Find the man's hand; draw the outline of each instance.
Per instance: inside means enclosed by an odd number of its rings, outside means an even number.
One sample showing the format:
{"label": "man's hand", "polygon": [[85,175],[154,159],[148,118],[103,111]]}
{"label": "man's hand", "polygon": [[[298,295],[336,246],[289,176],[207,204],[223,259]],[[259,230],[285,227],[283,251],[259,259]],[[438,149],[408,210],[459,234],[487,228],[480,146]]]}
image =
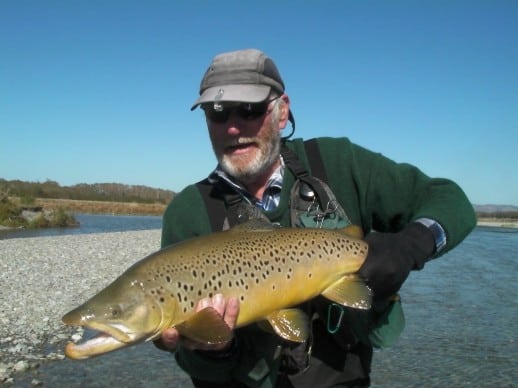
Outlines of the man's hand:
{"label": "man's hand", "polygon": [[368,255],[359,272],[373,292],[376,300],[385,299],[398,292],[412,269],[423,269],[424,263],[435,253],[435,242],[433,234],[427,227],[417,221],[408,225],[398,233],[371,233],[366,236],[365,240],[369,245]]}
{"label": "man's hand", "polygon": [[[167,350],[174,351],[178,345],[180,341],[184,347],[192,350],[221,351],[226,349],[231,343],[231,341],[225,343],[215,344],[210,344],[200,343],[181,336],[177,330],[173,328],[168,328],[162,332],[161,338],[155,341],[156,346],[163,350]],[[210,298],[205,298],[198,301],[195,311],[197,312],[207,307],[213,307],[222,317],[225,322],[232,330],[235,328],[237,319],[239,312],[239,302],[236,297],[225,300],[222,294],[217,294]]]}

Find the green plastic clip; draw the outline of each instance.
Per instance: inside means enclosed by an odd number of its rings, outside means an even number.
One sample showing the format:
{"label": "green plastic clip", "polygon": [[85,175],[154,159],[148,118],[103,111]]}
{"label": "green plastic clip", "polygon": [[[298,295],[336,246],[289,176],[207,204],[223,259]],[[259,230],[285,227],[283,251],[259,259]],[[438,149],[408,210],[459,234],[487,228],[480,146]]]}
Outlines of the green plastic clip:
{"label": "green plastic clip", "polygon": [[[339,329],[343,318],[344,312],[344,307],[338,304],[334,303],[331,303],[328,308],[327,327],[327,331],[331,334],[335,334]],[[332,326],[331,321],[333,309],[339,311],[339,315],[335,325]]]}

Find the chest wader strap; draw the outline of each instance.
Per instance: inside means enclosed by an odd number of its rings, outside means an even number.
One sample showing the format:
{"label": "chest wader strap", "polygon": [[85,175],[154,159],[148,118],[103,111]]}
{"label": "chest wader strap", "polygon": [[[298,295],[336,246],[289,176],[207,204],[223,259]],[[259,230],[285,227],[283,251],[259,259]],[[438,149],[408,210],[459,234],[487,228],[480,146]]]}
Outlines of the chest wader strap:
{"label": "chest wader strap", "polygon": [[269,221],[259,208],[243,200],[242,196],[231,189],[222,183],[212,184],[206,179],[196,184],[205,205],[212,232],[226,230],[233,226],[251,219],[263,219],[268,222]]}
{"label": "chest wader strap", "polygon": [[240,195],[219,185],[215,185],[209,182],[208,179],[204,179],[196,184],[205,205],[212,232],[215,232],[225,230],[238,223],[239,213],[235,211],[242,201],[242,199]]}
{"label": "chest wader strap", "polygon": [[208,181],[208,179],[204,179],[196,184],[205,205],[206,210],[210,224],[212,232],[220,231],[223,230],[224,222],[226,218],[226,209],[224,204],[218,194],[218,191],[215,186]]}
{"label": "chest wader strap", "polygon": [[[326,209],[331,200],[331,199],[327,192],[324,190],[320,181],[309,173],[303,163],[299,159],[295,153],[283,144],[281,151],[284,161],[289,170],[294,174],[296,178],[308,185],[314,192],[320,204],[320,209]],[[325,172],[316,141],[315,138],[304,143],[307,155],[311,163],[311,159],[314,160],[316,169],[319,170],[320,174],[325,175]]]}

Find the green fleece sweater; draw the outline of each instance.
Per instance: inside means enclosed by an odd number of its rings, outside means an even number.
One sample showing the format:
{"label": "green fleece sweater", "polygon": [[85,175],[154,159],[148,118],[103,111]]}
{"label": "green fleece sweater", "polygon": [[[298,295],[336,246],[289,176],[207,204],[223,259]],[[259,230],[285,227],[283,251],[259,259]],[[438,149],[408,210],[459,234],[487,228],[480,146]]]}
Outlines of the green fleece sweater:
{"label": "green fleece sweater", "polygon": [[[396,163],[380,154],[372,152],[352,143],[346,138],[317,138],[318,145],[327,176],[327,183],[344,209],[353,224],[361,226],[366,233],[371,230],[382,232],[397,232],[409,223],[420,218],[428,218],[437,221],[446,233],[446,245],[437,256],[441,255],[459,244],[475,226],[476,220],[472,205],[457,184],[446,179],[428,177],[414,166],[403,163]],[[180,348],[176,354],[178,364],[192,376],[205,380],[223,382],[237,379],[253,386],[267,387],[275,384],[275,369],[269,361],[278,342],[275,336],[260,334],[266,349],[254,357],[264,362],[253,363],[255,349],[245,347],[246,339],[240,341],[239,349],[228,358],[214,359]],[[166,210],[163,220],[162,247],[190,238],[211,233],[211,227],[202,197],[195,185],[190,185],[176,195]],[[289,226],[289,195],[295,178],[286,168],[279,206],[274,211],[265,213],[272,222],[277,222],[284,226]],[[293,150],[311,172],[302,139],[295,139],[287,142],[287,146]]]}

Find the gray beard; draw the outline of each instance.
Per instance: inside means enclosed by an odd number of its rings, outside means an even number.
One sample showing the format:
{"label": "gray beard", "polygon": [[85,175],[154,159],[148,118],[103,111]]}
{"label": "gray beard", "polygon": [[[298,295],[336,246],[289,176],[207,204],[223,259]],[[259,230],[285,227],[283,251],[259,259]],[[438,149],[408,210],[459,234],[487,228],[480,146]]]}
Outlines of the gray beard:
{"label": "gray beard", "polygon": [[223,171],[239,181],[246,183],[253,181],[258,175],[262,174],[266,171],[278,160],[280,153],[280,146],[281,140],[280,136],[275,136],[267,145],[266,149],[260,150],[253,161],[244,168],[236,168],[228,159],[223,156],[218,161]]}

